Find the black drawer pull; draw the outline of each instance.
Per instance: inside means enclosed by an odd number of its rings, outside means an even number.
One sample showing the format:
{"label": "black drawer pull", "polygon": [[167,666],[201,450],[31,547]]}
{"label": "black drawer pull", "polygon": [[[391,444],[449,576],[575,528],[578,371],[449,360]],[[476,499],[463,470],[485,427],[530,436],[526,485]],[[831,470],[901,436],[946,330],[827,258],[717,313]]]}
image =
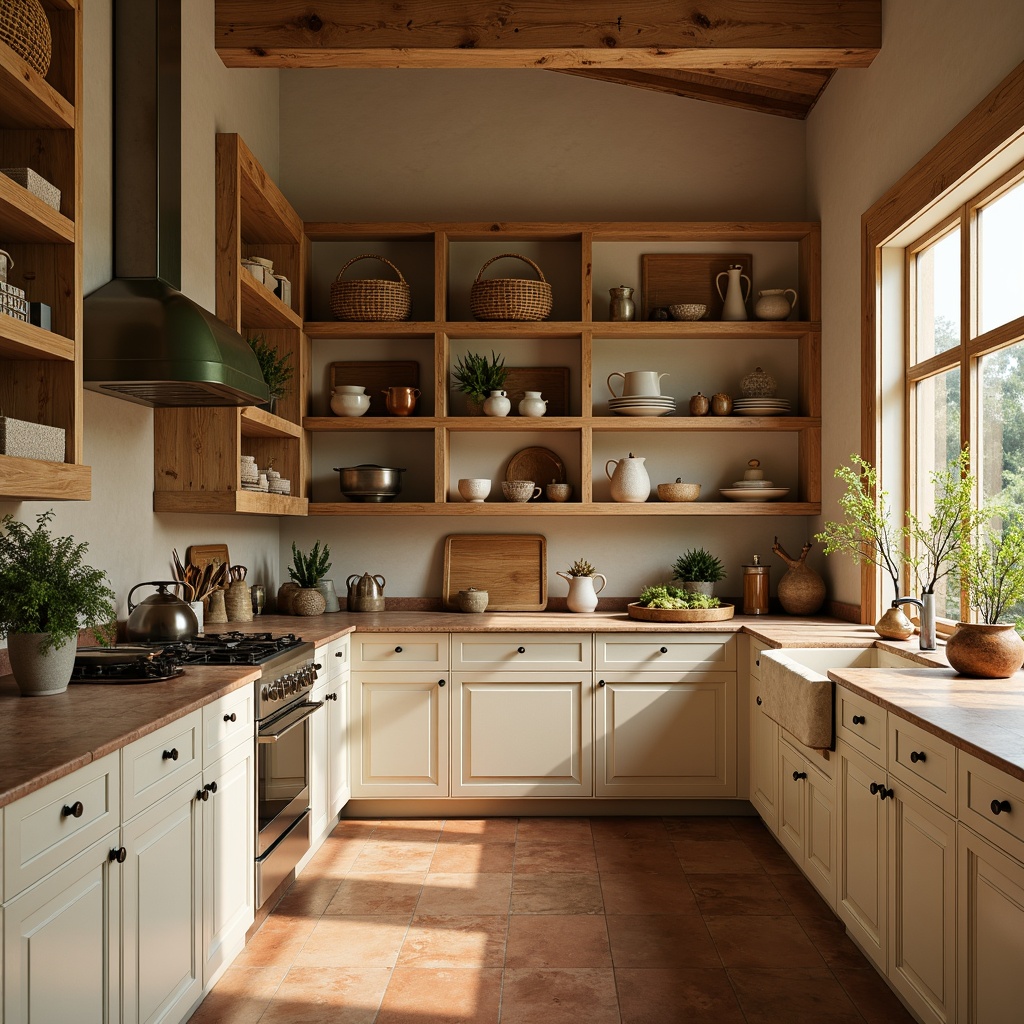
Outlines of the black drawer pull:
{"label": "black drawer pull", "polygon": [[760,659],[758,658],[756,659],[755,660],[755,664],[758,668],[760,665]]}
{"label": "black drawer pull", "polygon": [[394,650],[396,654],[397,653],[402,653],[403,649],[401,646],[396,646]]}
{"label": "black drawer pull", "polygon": [[335,652],[335,657],[338,658],[344,658],[344,651],[339,651]]}
{"label": "black drawer pull", "polygon": [[62,818],[67,817],[81,818],[84,812],[84,807],[81,801],[77,801],[73,804],[63,806],[61,813]]}
{"label": "black drawer pull", "polygon": [[521,646],[517,648],[517,653],[522,654],[524,654],[526,651],[525,647]]}
{"label": "black drawer pull", "polygon": [[1010,801],[1004,800],[993,799],[991,806],[991,810],[994,815],[998,815],[1001,813],[1010,813],[1011,809]]}
{"label": "black drawer pull", "polygon": [[853,725],[865,724],[866,720],[865,716],[861,715],[853,715],[852,720]]}
{"label": "black drawer pull", "polygon": [[112,862],[123,864],[127,857],[127,851],[125,847],[110,849],[108,860]]}
{"label": "black drawer pull", "polygon": [[223,720],[226,722],[232,722],[232,723],[237,721],[237,714],[233,712],[232,713],[223,715]]}
{"label": "black drawer pull", "polygon": [[798,781],[807,778],[807,772],[793,771],[792,776],[794,781]]}
{"label": "black drawer pull", "polygon": [[179,757],[179,753],[176,747],[171,749],[163,751],[162,756],[163,760],[168,760],[177,761]]}
{"label": "black drawer pull", "polygon": [[923,751],[920,752],[916,751],[911,751],[910,758],[911,762],[915,764],[919,762],[924,763],[926,760],[926,753]]}
{"label": "black drawer pull", "polygon": [[444,687],[446,684],[446,680],[444,679],[440,679],[438,683],[439,688],[440,687]]}
{"label": "black drawer pull", "polygon": [[330,693],[325,695],[325,700],[329,700],[338,701],[338,695],[335,691],[334,693]]}
{"label": "black drawer pull", "polygon": [[323,666],[319,663],[314,663],[312,668],[316,671],[320,671],[321,670]]}
{"label": "black drawer pull", "polygon": [[663,646],[659,650],[661,654],[667,654],[668,652],[668,648]]}
{"label": "black drawer pull", "polygon": [[894,790],[890,788],[887,789],[883,783],[881,784],[872,782],[869,788],[872,795],[878,795],[880,799],[884,801],[886,799],[894,796]]}
{"label": "black drawer pull", "polygon": [[601,687],[605,687],[607,682],[603,679],[602,679],[598,681],[598,686]]}
{"label": "black drawer pull", "polygon": [[210,793],[206,788],[197,791],[196,798],[203,801],[208,801]]}
{"label": "black drawer pull", "polygon": [[217,783],[214,781],[204,786],[204,790],[205,790],[212,794],[216,793],[218,788]]}
{"label": "black drawer pull", "polygon": [[756,705],[761,706],[763,702],[762,703],[762,698],[758,695],[756,698]]}

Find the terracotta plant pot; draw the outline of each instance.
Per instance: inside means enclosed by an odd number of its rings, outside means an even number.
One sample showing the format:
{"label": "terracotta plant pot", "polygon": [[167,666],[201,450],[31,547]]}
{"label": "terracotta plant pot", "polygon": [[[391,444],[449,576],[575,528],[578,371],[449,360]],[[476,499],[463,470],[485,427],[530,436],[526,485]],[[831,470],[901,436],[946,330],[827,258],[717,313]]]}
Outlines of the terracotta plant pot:
{"label": "terracotta plant pot", "polygon": [[1020,669],[1024,660],[1024,642],[1012,624],[985,624],[960,622],[946,645],[946,657],[950,664],[960,675],[983,678],[1008,678]]}

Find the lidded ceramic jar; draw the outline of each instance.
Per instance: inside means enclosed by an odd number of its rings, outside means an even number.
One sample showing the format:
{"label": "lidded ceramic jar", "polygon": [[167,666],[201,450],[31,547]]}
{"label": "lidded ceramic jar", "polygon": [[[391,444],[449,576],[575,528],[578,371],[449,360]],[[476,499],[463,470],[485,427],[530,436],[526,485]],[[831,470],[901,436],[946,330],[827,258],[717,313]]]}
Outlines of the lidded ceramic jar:
{"label": "lidded ceramic jar", "polygon": [[697,416],[701,416],[705,415],[709,412],[710,406],[709,399],[700,392],[690,397],[689,406],[690,415]]}
{"label": "lidded ceramic jar", "polygon": [[754,371],[744,376],[740,382],[741,391],[744,397],[753,398],[766,398],[775,397],[777,390],[777,382],[773,376],[757,366]]}

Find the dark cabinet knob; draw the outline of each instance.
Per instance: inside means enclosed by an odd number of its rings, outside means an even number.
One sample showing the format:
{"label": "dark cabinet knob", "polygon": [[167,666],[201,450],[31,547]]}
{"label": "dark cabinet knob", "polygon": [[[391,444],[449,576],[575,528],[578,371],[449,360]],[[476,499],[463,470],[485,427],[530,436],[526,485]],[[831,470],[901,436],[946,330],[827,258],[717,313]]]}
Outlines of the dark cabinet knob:
{"label": "dark cabinet knob", "polygon": [[925,762],[926,760],[926,753],[923,751],[920,752],[916,751],[912,751],[910,755],[910,759],[912,763]]}
{"label": "dark cabinet knob", "polygon": [[334,692],[325,695],[325,699],[327,700],[338,701],[338,693]]}
{"label": "dark cabinet knob", "polygon": [[659,650],[661,654],[665,654],[668,653],[668,648],[663,646]]}
{"label": "dark cabinet knob", "polygon": [[342,651],[339,651],[335,652],[335,657],[338,658],[343,658],[344,656],[344,652]]}
{"label": "dark cabinet knob", "polygon": [[1001,813],[1010,813],[1011,809],[1011,806],[1008,800],[1003,800],[993,799],[991,803],[991,810],[994,815],[998,815]]}
{"label": "dark cabinet knob", "polygon": [[177,761],[179,757],[179,753],[176,747],[171,749],[163,751],[162,756],[163,760],[168,760]]}
{"label": "dark cabinet knob", "polygon": [[894,796],[894,790],[885,786],[883,782],[882,784],[872,782],[869,788],[871,793],[878,796],[883,801]]}
{"label": "dark cabinet knob", "polygon": [[852,723],[855,725],[861,724],[865,724],[866,720],[865,716],[861,715],[854,715],[852,718]]}
{"label": "dark cabinet knob", "polygon": [[607,682],[603,679],[602,679],[598,681],[598,686],[601,687],[605,687]]}
{"label": "dark cabinet knob", "polygon": [[81,801],[77,801],[70,805],[63,805],[61,813],[62,818],[67,817],[81,818],[84,812],[84,807]]}
{"label": "dark cabinet knob", "polygon": [[440,687],[444,687],[446,684],[446,680],[444,679],[440,679],[438,683],[439,688]]}
{"label": "dark cabinet knob", "polygon": [[212,794],[216,793],[218,788],[217,783],[214,781],[204,786],[204,790],[205,790]]}
{"label": "dark cabinet knob", "polygon": [[223,715],[224,722],[237,722],[237,714],[233,712],[232,713]]}
{"label": "dark cabinet knob", "polygon": [[755,660],[755,664],[758,668],[760,665],[760,659],[758,658],[756,659]]}
{"label": "dark cabinet knob", "polygon": [[794,781],[798,781],[807,778],[807,772],[793,771],[792,776]]}
{"label": "dark cabinet knob", "polygon": [[517,648],[517,653],[522,654],[526,651],[525,647],[521,646]]}
{"label": "dark cabinet knob", "polygon": [[401,646],[396,646],[394,650],[396,654],[397,653],[402,653],[403,649]]}
{"label": "dark cabinet knob", "polygon": [[319,671],[321,670],[323,666],[319,663],[313,663],[313,666],[312,666],[315,671]]}
{"label": "dark cabinet knob", "polygon": [[875,782],[872,782],[869,787],[870,793],[873,795],[877,795],[880,789],[884,789],[884,785],[881,785]]}
{"label": "dark cabinet knob", "polygon": [[123,864],[127,857],[127,851],[125,847],[111,849],[109,853],[109,861]]}
{"label": "dark cabinet knob", "polygon": [[208,790],[205,788],[197,791],[196,798],[203,801],[208,801],[210,795]]}
{"label": "dark cabinet knob", "polygon": [[756,705],[761,706],[763,702],[762,703],[762,698],[758,695],[756,698]]}

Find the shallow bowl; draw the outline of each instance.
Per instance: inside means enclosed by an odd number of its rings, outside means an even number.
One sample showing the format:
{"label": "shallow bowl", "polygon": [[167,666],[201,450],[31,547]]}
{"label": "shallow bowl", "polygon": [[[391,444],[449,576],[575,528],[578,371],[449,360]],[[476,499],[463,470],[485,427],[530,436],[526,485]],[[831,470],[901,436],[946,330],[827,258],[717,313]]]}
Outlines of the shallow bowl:
{"label": "shallow bowl", "polygon": [[671,315],[674,320],[685,321],[696,321],[701,319],[707,314],[708,308],[706,304],[698,303],[671,304],[668,308]]}
{"label": "shallow bowl", "polygon": [[690,483],[675,482],[658,484],[657,489],[659,500],[669,502],[684,502],[695,501],[699,496],[701,487],[700,483]]}
{"label": "shallow bowl", "polygon": [[365,394],[365,386],[351,385],[336,385],[333,389],[333,394],[338,395],[361,395]]}

